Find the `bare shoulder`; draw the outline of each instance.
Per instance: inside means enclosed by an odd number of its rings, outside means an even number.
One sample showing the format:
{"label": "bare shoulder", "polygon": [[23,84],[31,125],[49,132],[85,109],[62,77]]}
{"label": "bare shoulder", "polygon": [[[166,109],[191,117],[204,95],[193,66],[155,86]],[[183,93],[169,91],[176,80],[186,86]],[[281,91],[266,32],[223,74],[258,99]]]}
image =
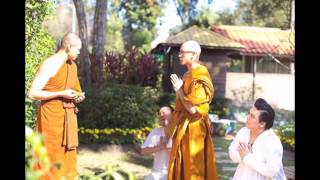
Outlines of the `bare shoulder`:
{"label": "bare shoulder", "polygon": [[61,64],[57,63],[58,61],[59,63],[58,57],[55,55],[53,55],[49,57],[45,60],[44,61],[41,65],[40,68],[41,74],[45,74],[47,76],[51,77],[55,75],[59,68],[60,68]]}

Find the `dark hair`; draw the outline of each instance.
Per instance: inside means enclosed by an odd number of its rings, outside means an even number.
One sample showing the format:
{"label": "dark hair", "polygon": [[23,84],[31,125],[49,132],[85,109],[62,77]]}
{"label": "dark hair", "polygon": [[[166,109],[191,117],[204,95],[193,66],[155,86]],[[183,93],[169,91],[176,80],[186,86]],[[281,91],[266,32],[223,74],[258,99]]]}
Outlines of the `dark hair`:
{"label": "dark hair", "polygon": [[259,98],[255,101],[254,105],[256,109],[260,111],[259,122],[265,122],[266,124],[265,129],[270,129],[273,125],[274,121],[275,113],[273,109],[264,99],[260,98]]}

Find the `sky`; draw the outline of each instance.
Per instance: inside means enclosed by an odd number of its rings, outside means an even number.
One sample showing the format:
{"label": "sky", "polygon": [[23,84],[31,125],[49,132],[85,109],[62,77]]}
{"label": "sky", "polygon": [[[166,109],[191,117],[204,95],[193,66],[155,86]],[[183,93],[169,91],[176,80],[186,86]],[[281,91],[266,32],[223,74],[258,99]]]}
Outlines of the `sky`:
{"label": "sky", "polygon": [[[169,29],[177,25],[181,25],[181,21],[179,16],[176,13],[176,9],[173,3],[173,1],[169,1],[169,3],[164,11],[164,16],[160,19],[162,20],[162,24],[160,26],[159,22],[157,26],[158,30],[158,35],[156,39],[152,42],[152,47],[154,47],[159,43],[165,41],[169,36]],[[233,10],[235,7],[237,0],[213,0],[213,3],[209,5],[212,10],[216,12],[225,9],[230,8],[228,9]],[[208,6],[206,4],[207,0],[199,0],[197,7],[206,6]]]}

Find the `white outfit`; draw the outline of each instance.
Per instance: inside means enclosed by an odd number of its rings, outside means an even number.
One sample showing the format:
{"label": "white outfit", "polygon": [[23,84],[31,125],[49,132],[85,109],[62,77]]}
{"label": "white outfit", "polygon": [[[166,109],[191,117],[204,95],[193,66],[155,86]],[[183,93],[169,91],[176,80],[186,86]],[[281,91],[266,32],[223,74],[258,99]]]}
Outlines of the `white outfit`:
{"label": "white outfit", "polygon": [[[166,149],[153,153],[154,158],[153,162],[153,166],[152,173],[144,179],[147,180],[167,180],[168,167],[170,151]],[[151,131],[146,140],[142,145],[141,148],[154,147],[160,145],[160,138],[161,136],[165,136],[164,127],[159,127],[161,128],[156,128]],[[167,144],[167,148],[171,148],[172,144],[171,138]]]}
{"label": "white outfit", "polygon": [[283,168],[282,160],[283,152],[283,148],[281,142],[272,129],[268,129],[259,135],[254,142],[252,146],[252,152],[247,155],[241,160],[238,149],[239,145],[239,141],[248,144],[250,135],[250,130],[246,127],[242,127],[239,131],[229,147],[229,156],[234,163],[239,163],[234,176],[232,180],[286,180]]}

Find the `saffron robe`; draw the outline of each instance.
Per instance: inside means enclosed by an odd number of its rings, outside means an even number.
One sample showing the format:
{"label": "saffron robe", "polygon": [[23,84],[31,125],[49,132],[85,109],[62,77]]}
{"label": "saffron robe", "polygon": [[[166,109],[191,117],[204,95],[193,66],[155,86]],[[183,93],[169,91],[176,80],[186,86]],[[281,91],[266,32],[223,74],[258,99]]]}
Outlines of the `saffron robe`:
{"label": "saffron robe", "polygon": [[[36,131],[42,134],[44,142],[44,146],[46,147],[51,165],[50,171],[40,178],[44,180],[59,180],[63,177],[65,177],[69,180],[74,180],[77,175],[77,153],[76,148],[78,145],[77,116],[76,118],[75,107],[72,100],[68,100],[64,98],[61,97],[42,101],[38,111],[36,123]],[[69,60],[63,64],[54,76],[49,79],[43,90],[52,92],[61,91],[68,89],[72,89],[78,92],[82,92],[77,74],[77,66],[73,61]],[[41,169],[41,164],[38,164],[38,169]]]}
{"label": "saffron robe", "polygon": [[217,180],[218,178],[216,167],[214,152],[214,148],[210,131],[210,122],[208,117],[209,107],[214,94],[213,84],[209,72],[205,66],[200,65],[182,77],[183,83],[182,87],[185,95],[185,100],[195,106],[197,111],[196,113],[192,115],[186,110],[178,97],[176,99],[176,107],[173,113],[173,119],[169,125],[166,132],[167,137],[172,137],[173,140],[168,169],[168,180]]}

